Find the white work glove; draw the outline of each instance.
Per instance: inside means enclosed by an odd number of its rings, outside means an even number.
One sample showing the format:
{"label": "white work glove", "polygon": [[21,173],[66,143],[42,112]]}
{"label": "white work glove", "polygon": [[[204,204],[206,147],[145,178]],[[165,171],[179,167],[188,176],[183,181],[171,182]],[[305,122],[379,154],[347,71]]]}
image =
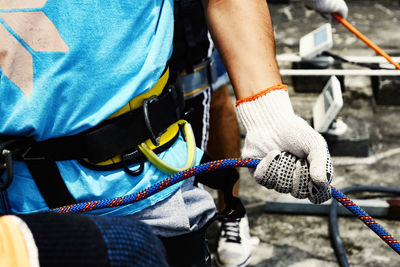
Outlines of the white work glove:
{"label": "white work glove", "polygon": [[346,18],[348,14],[348,8],[344,0],[302,0],[306,6],[322,14],[324,17],[329,18],[332,13],[337,13],[343,17],[344,18]]}
{"label": "white work glove", "polygon": [[247,132],[242,153],[243,158],[255,158],[262,159],[252,174],[256,181],[267,188],[283,193],[288,193],[297,198],[304,198],[308,197],[311,202],[319,204],[331,198],[330,184],[333,177],[333,169],[326,142],[323,137],[301,118],[294,114],[287,90],[285,85],[279,85],[270,88],[254,96],[238,100],[237,105],[237,110],[239,117]]}

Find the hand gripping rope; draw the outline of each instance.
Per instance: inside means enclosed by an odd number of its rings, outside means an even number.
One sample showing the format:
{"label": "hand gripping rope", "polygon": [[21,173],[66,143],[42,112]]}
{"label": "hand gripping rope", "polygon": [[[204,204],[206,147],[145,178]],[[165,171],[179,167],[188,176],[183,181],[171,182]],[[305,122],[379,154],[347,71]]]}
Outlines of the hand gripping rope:
{"label": "hand gripping rope", "polygon": [[[214,171],[221,168],[246,167],[251,168],[255,168],[261,160],[258,159],[246,158],[248,159],[230,159],[214,161],[199,165],[173,175],[154,185],[136,193],[131,194],[124,196],[111,199],[92,201],[75,204],[53,209],[51,211],[59,213],[79,213],[99,209],[116,207],[134,203],[153,195],[158,192],[172,185],[196,175]],[[352,201],[342,193],[331,186],[332,190],[332,197],[340,203],[371,229],[373,231],[386,243],[395,251],[400,255],[400,244],[393,236],[388,233],[372,218]]]}

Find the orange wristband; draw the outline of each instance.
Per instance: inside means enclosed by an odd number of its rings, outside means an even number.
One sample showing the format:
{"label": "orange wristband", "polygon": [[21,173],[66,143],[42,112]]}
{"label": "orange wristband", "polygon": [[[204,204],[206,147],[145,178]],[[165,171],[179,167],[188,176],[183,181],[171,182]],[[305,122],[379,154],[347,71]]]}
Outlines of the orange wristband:
{"label": "orange wristband", "polygon": [[273,91],[280,90],[288,91],[287,89],[287,85],[282,84],[278,84],[278,85],[273,86],[266,89],[255,94],[251,96],[245,97],[237,100],[236,102],[236,106],[237,106],[242,103],[252,101],[256,99]]}

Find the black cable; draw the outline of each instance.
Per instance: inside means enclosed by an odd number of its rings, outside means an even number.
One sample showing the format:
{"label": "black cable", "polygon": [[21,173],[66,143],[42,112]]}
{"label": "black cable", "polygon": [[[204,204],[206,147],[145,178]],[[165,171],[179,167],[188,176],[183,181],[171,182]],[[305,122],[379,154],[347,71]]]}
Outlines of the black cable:
{"label": "black cable", "polygon": [[[330,239],[336,255],[338,262],[341,267],[348,267],[349,265],[346,254],[338,228],[337,210],[338,204],[336,200],[332,200],[330,208],[329,221],[329,227]],[[400,196],[400,188],[393,188],[377,186],[367,186],[358,185],[354,186],[348,187],[341,190],[342,193],[347,194],[357,192],[367,192],[388,193],[398,195]]]}
{"label": "black cable", "polygon": [[343,62],[351,64],[369,68],[369,69],[373,69],[377,70],[381,69],[382,70],[393,70],[390,68],[383,68],[378,65],[380,64],[374,63],[365,63],[350,61],[338,55],[328,51],[321,52],[323,56],[328,56],[340,61]]}

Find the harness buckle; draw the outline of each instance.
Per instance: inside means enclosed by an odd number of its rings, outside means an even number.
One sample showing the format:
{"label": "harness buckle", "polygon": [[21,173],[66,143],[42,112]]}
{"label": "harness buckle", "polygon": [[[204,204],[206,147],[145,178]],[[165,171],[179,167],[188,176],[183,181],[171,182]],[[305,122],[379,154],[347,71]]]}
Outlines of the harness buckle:
{"label": "harness buckle", "polygon": [[144,119],[145,121],[146,127],[150,134],[150,139],[154,146],[159,146],[159,145],[161,134],[156,135],[153,130],[150,120],[149,115],[148,105],[158,100],[158,96],[154,95],[149,98],[145,99],[143,102]]}
{"label": "harness buckle", "polygon": [[12,182],[14,177],[13,166],[13,160],[25,160],[25,155],[29,153],[32,147],[33,139],[29,138],[17,138],[9,136],[0,136],[0,177],[5,170],[6,174],[6,179],[2,184],[0,181],[0,191],[5,191],[9,187]]}
{"label": "harness buckle", "polygon": [[6,149],[2,149],[1,152],[1,157],[4,158],[4,163],[1,163],[0,166],[0,176],[4,171],[5,169],[6,173],[6,179],[4,183],[0,183],[0,191],[4,191],[11,185],[13,178],[13,165],[12,154],[10,150]]}

